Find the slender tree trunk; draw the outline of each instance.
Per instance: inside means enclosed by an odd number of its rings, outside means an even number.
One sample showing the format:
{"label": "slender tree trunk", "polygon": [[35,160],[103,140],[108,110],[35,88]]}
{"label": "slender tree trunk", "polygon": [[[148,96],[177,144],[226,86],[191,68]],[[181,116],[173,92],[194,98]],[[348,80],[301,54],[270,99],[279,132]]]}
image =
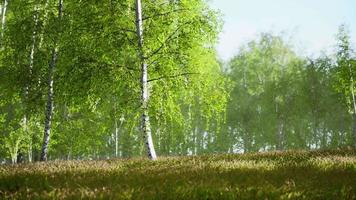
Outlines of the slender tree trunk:
{"label": "slender tree trunk", "polygon": [[319,120],[318,120],[319,118],[317,114],[318,113],[317,111],[313,111],[314,120],[313,131],[313,136],[314,136],[317,148],[322,148],[322,143],[321,145],[322,141],[319,138],[323,137],[322,136],[322,135],[318,133],[320,133],[319,128]]}
{"label": "slender tree trunk", "polygon": [[356,146],[356,113],[354,113],[353,116],[353,122],[352,135],[352,139],[353,141],[352,140],[353,144],[352,144],[355,148]]}
{"label": "slender tree trunk", "polygon": [[[29,75],[31,79],[31,77],[33,72],[34,58],[36,42],[37,38],[38,20],[39,17],[38,8],[36,5],[34,10],[35,12],[33,18],[35,23],[34,24],[34,29],[32,35],[32,42],[30,51],[29,64]],[[28,96],[29,90],[29,84],[27,83],[26,87],[26,91],[25,91]]]}
{"label": "slender tree trunk", "polygon": [[26,113],[23,118],[23,126],[24,132],[28,137],[28,147],[27,151],[29,152],[27,152],[28,158],[28,162],[32,162],[32,138],[29,134],[28,136],[29,132],[28,127],[28,119]]}
{"label": "slender tree trunk", "polygon": [[153,160],[157,159],[156,158],[156,154],[153,143],[149,117],[148,108],[149,101],[148,80],[148,68],[143,48],[143,28],[142,11],[141,0],[136,0],[136,28],[138,39],[138,50],[140,58],[141,64],[141,89],[142,117],[142,127],[144,140],[147,150],[148,157]]}
{"label": "slender tree trunk", "polygon": [[[32,42],[30,52],[29,60],[28,79],[26,83],[25,90],[25,98],[24,96],[25,102],[25,113],[23,118],[24,126],[24,130],[26,135],[28,135],[29,134],[28,129],[28,118],[27,113],[28,115],[28,109],[27,104],[28,106],[29,92],[30,85],[29,83],[32,77],[33,72],[34,58],[35,48],[36,42],[37,36],[36,38],[37,33],[38,19],[38,9],[37,4],[34,9],[34,13],[35,12],[33,16],[34,22],[34,30],[32,34]],[[29,136],[28,156],[28,161],[31,162],[32,162],[32,136]]]}
{"label": "slender tree trunk", "polygon": [[284,150],[284,135],[283,128],[284,130],[284,125],[282,120],[278,120],[276,135],[277,142],[276,149],[277,150]]}
{"label": "slender tree trunk", "polygon": [[71,158],[71,151],[70,151],[67,153],[66,160],[70,160]]}
{"label": "slender tree trunk", "polygon": [[352,137],[352,144],[355,148],[356,146],[356,103],[354,87],[354,83],[352,70],[351,65],[349,62],[348,64],[350,75],[350,80],[351,84],[350,87],[352,100],[353,106],[353,120]]}
{"label": "slender tree trunk", "polygon": [[34,54],[36,41],[37,27],[38,23],[38,19],[37,6],[35,6],[33,18],[35,23],[34,28],[34,30],[32,34],[32,42],[30,51],[29,62],[28,75],[28,79],[25,86],[24,93],[24,105],[25,111],[24,109],[23,123],[23,127],[25,135],[27,135],[29,140],[28,149],[27,148],[28,161],[32,163],[32,138],[29,134],[28,127],[28,106],[29,94],[30,82],[33,72]]}
{"label": "slender tree trunk", "polygon": [[118,121],[115,117],[115,157],[117,157],[122,156],[122,152],[120,151],[119,150],[119,132],[122,126],[124,121],[124,117],[123,116],[118,120],[120,121],[120,125],[118,125]]}
{"label": "slender tree trunk", "polygon": [[12,163],[13,164],[19,163],[18,162],[19,155],[18,157],[19,146],[21,142],[21,140],[16,140],[14,146],[9,149]]}
{"label": "slender tree trunk", "polygon": [[[49,9],[48,10],[49,4],[49,0],[46,0],[45,4],[44,11],[43,23],[41,27],[42,27],[39,32],[38,34],[39,36],[38,48],[41,49],[43,43],[44,35],[44,31],[47,25],[48,21],[48,17]],[[38,77],[37,86],[40,87],[41,83],[41,79],[42,78]]]}
{"label": "slender tree trunk", "polygon": [[327,146],[327,134],[326,134],[327,132],[323,126],[321,129],[321,134],[320,132],[321,137],[321,141],[320,143],[322,144],[320,145],[322,149],[325,149]]}
{"label": "slender tree trunk", "polygon": [[[284,130],[282,116],[280,116],[279,106],[277,102],[275,102],[275,111],[277,118],[277,123],[275,137],[276,135],[276,150],[283,150],[284,148],[283,144],[284,142]],[[273,98],[276,99],[276,97]]]}
{"label": "slender tree trunk", "polygon": [[[49,140],[50,142],[50,135],[52,119],[53,115],[54,101],[54,91],[53,87],[54,83],[54,73],[56,66],[58,54],[58,41],[56,41],[55,40],[54,48],[52,51],[52,56],[51,61],[49,66],[48,87],[48,93],[46,109],[45,116],[45,121],[44,134],[42,147],[41,154],[41,161],[46,161],[47,159]],[[63,0],[59,0],[58,11],[58,17],[59,23],[61,22],[63,5]],[[59,24],[59,29],[61,29],[60,25]],[[57,35],[57,40],[58,40],[58,36]]]}
{"label": "slender tree trunk", "polygon": [[54,76],[54,72],[58,54],[58,48],[55,48],[52,53],[52,57],[51,62],[49,67],[48,88],[48,92],[46,109],[45,114],[45,122],[44,135],[41,153],[41,161],[46,161],[47,159],[49,140],[50,142],[50,135],[52,119],[53,115],[54,101],[54,92],[53,87],[54,79],[53,81]]}
{"label": "slender tree trunk", "polygon": [[119,155],[119,147],[118,149],[119,145],[118,140],[119,128],[118,123],[116,118],[115,121],[115,157],[117,158]]}
{"label": "slender tree trunk", "polygon": [[243,138],[243,153],[248,153],[249,151],[249,142],[247,134],[249,133],[244,133]]}
{"label": "slender tree trunk", "polygon": [[0,16],[2,16],[3,6],[4,5],[0,4]]}
{"label": "slender tree trunk", "polygon": [[48,8],[49,4],[49,0],[46,0],[45,6],[44,9],[44,16],[43,23],[42,27],[43,27],[39,34],[39,45],[38,45],[40,49],[42,47],[44,35],[44,31],[43,31],[47,25],[48,19],[47,21],[48,17],[49,10]]}
{"label": "slender tree trunk", "polygon": [[191,151],[192,155],[197,155],[197,137],[196,132],[197,128],[194,126],[192,126],[190,131],[191,135],[190,133],[191,141]]}
{"label": "slender tree trunk", "polygon": [[6,22],[6,15],[8,3],[8,0],[4,0],[4,3],[2,7],[2,17],[1,24],[2,22],[1,26],[0,41],[0,46],[2,46],[2,42],[4,34]]}

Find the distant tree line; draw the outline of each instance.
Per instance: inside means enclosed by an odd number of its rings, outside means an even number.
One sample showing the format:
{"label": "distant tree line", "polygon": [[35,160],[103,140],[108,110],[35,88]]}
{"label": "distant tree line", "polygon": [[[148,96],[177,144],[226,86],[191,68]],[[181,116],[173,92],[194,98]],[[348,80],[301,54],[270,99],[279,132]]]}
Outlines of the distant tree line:
{"label": "distant tree line", "polygon": [[259,39],[250,42],[240,49],[239,53],[231,60],[226,74],[233,82],[233,88],[227,110],[227,124],[225,134],[226,143],[231,142],[224,151],[234,152],[238,151],[249,152],[275,150],[332,148],[352,146],[356,145],[356,110],[353,74],[356,69],[354,53],[351,48],[349,34],[343,24],[338,33],[336,52],[332,56],[322,55],[317,58],[307,58],[297,55],[289,45],[279,36],[268,34],[262,34]]}

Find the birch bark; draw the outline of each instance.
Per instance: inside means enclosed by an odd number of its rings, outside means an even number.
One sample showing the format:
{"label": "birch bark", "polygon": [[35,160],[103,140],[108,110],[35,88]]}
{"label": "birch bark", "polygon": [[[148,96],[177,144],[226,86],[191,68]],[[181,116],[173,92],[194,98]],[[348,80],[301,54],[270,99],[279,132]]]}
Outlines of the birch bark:
{"label": "birch bark", "polygon": [[44,31],[43,31],[47,25],[48,20],[48,16],[49,10],[48,12],[49,8],[48,10],[49,4],[49,0],[46,0],[44,10],[43,24],[42,27],[43,27],[39,34],[40,35],[39,38],[40,42],[39,40],[39,48],[41,48],[43,43]]}
{"label": "birch bark", "polygon": [[117,159],[118,155],[118,135],[119,129],[117,119],[115,119],[115,156]]}
{"label": "birch bark", "polygon": [[0,42],[0,46],[2,46],[2,42],[4,34],[6,22],[6,15],[8,3],[8,0],[4,0],[4,5],[3,3],[1,14],[2,14],[1,27]]}
{"label": "birch bark", "polygon": [[284,150],[284,135],[283,128],[284,130],[283,120],[278,120],[277,129],[276,135],[277,141],[276,150]]}
{"label": "birch bark", "polygon": [[[56,66],[58,54],[58,40],[59,38],[57,36],[52,52],[52,56],[51,61],[49,65],[48,86],[48,93],[46,109],[45,114],[45,121],[44,134],[40,160],[42,161],[46,161],[47,159],[49,140],[50,142],[50,135],[52,119],[53,115],[54,101],[54,91],[53,87],[54,83],[54,73]],[[58,11],[59,29],[61,29],[60,24],[62,18],[63,0],[59,0]]]}
{"label": "birch bark", "polygon": [[156,160],[157,156],[156,155],[152,138],[149,115],[148,110],[149,99],[148,84],[148,68],[143,48],[144,44],[143,43],[143,28],[142,11],[142,7],[141,0],[136,0],[135,10],[136,12],[136,29],[138,40],[138,51],[140,59],[141,69],[141,92],[142,114],[142,126],[143,136],[148,156],[152,160]]}

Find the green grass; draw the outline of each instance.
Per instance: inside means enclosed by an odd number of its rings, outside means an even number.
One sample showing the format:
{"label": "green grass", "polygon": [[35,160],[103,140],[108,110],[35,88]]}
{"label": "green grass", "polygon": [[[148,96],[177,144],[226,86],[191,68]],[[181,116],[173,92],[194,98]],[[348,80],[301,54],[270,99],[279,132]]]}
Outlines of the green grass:
{"label": "green grass", "polygon": [[0,199],[119,199],[319,199],[323,200],[332,199],[356,199],[356,150],[344,150],[301,152],[279,152],[238,155],[210,155],[195,157],[185,157],[161,158],[155,162],[144,159],[113,160],[99,161],[68,161],[0,166]]}

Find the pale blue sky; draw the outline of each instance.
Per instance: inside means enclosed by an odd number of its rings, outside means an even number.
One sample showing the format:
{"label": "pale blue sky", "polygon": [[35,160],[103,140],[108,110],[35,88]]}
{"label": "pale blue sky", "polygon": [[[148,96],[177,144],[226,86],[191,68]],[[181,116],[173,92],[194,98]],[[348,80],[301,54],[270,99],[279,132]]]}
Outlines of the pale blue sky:
{"label": "pale blue sky", "polygon": [[340,24],[345,23],[349,26],[352,36],[352,41],[356,43],[356,0],[211,0],[211,6],[216,9],[219,9],[223,15],[225,23],[223,31],[220,36],[220,41],[218,47],[219,54],[222,59],[227,60],[237,53],[239,47],[247,41],[256,38],[257,33],[269,31],[276,33],[286,32],[287,38],[295,47],[296,51],[303,54],[317,56],[323,50],[329,52],[334,48],[335,42],[335,35]]}

